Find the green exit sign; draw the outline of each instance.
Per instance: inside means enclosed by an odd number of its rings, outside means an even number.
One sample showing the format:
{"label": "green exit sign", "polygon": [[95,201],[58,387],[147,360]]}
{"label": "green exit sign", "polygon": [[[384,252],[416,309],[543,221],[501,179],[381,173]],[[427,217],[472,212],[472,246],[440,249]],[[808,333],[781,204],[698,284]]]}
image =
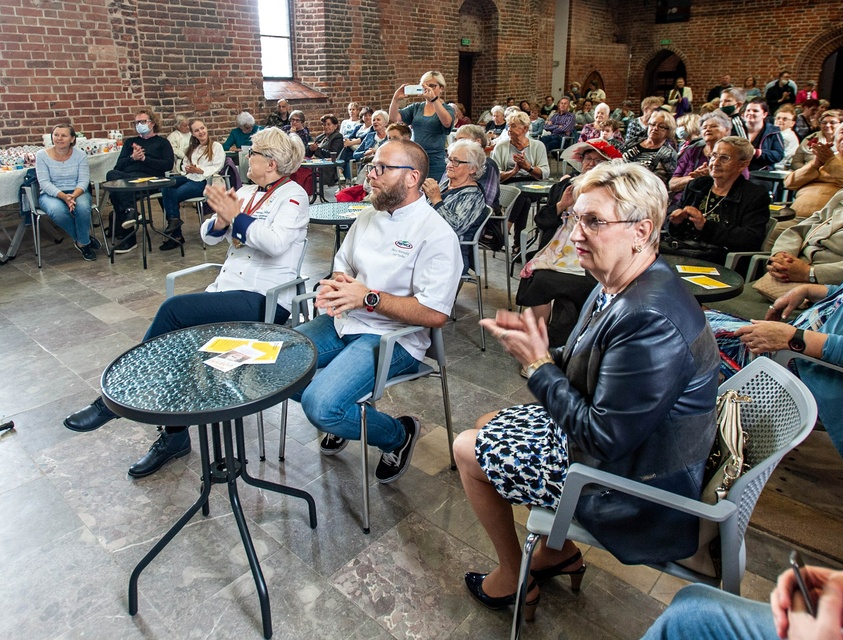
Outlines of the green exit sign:
{"label": "green exit sign", "polygon": [[462,47],[463,46],[468,46],[472,43],[471,42],[470,38],[462,38],[460,43]]}
{"label": "green exit sign", "polygon": [[671,40],[669,39],[664,39],[660,41],[661,46],[662,45],[666,45],[671,44]]}

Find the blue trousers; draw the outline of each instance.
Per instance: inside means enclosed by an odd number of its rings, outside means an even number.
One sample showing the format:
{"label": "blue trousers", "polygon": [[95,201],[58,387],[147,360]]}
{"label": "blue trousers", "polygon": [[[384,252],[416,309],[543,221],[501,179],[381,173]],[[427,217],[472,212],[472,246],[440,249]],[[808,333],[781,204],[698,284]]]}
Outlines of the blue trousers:
{"label": "blue trousers", "polygon": [[[76,205],[72,214],[69,210],[67,204],[59,198],[42,193],[39,199],[39,207],[80,246],[88,245],[91,241],[90,237],[92,202],[90,193],[85,192],[76,199]],[[71,190],[64,193],[72,193]]]}
{"label": "blue trousers", "polygon": [[[318,352],[317,368],[322,369],[300,395],[292,397],[300,403],[309,421],[319,429],[346,439],[360,439],[360,409],[356,401],[373,390],[380,335],[358,334],[339,336],[335,330],[333,318],[321,315],[296,329],[313,340]],[[402,445],[406,436],[405,429],[397,419],[373,409],[367,409],[368,442],[386,452],[394,451]],[[389,377],[417,371],[420,363],[401,346],[396,344],[390,365]]]}
{"label": "blue trousers", "polygon": [[670,605],[641,640],[685,640],[689,638],[696,640],[777,640],[770,605],[745,599],[702,584],[692,584],[679,591]]}
{"label": "blue trousers", "polygon": [[202,196],[204,192],[207,182],[206,180],[197,181],[191,180],[184,176],[175,176],[176,184],[172,187],[166,188],[162,190],[162,202],[167,220],[168,219],[180,218],[179,204],[184,201],[193,198]]}

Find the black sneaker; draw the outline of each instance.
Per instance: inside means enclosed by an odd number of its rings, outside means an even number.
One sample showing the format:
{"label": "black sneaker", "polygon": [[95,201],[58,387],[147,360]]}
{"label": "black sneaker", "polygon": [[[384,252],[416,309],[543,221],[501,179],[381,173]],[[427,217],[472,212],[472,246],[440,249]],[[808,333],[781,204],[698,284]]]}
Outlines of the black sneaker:
{"label": "black sneaker", "polygon": [[167,251],[179,248],[180,246],[184,244],[185,240],[183,236],[175,236],[177,237],[169,238],[164,241],[159,247],[159,251]]}
{"label": "black sneaker", "polygon": [[114,248],[114,253],[119,254],[127,253],[135,249],[137,245],[136,235],[133,233],[124,238],[116,240],[116,245]]}
{"label": "black sneaker", "polygon": [[408,468],[412,453],[419,436],[420,426],[418,419],[411,416],[403,416],[398,419],[405,428],[406,436],[404,443],[396,451],[383,453],[375,473],[377,480],[383,484],[394,482],[404,474]]}
{"label": "black sneaker", "polygon": [[93,250],[96,251],[100,250],[102,247],[101,243],[95,238],[92,236],[90,236],[90,242],[88,246]]}
{"label": "black sneaker", "polygon": [[89,245],[79,246],[77,243],[76,246],[77,250],[81,253],[84,260],[87,261],[95,261],[97,258],[95,253],[90,244]]}
{"label": "black sneaker", "polygon": [[168,221],[167,226],[164,232],[168,235],[171,235],[183,225],[183,221],[179,218],[169,218]]}
{"label": "black sneaker", "polygon": [[138,214],[137,210],[133,208],[128,208],[118,217],[121,221],[120,226],[125,229],[134,230],[138,227]]}
{"label": "black sneaker", "polygon": [[323,455],[330,456],[340,453],[348,444],[348,440],[339,437],[329,433],[325,435],[320,444],[320,450]]}

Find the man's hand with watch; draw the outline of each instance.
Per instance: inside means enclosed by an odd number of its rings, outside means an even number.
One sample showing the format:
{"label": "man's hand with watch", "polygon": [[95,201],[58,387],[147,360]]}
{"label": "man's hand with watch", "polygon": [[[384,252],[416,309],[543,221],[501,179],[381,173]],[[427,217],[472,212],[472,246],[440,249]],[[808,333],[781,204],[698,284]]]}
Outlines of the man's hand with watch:
{"label": "man's hand with watch", "polygon": [[331,279],[319,280],[320,288],[315,301],[316,308],[323,309],[330,317],[336,317],[346,312],[365,307],[373,312],[381,300],[378,292],[372,291],[364,284],[345,274],[338,273]]}

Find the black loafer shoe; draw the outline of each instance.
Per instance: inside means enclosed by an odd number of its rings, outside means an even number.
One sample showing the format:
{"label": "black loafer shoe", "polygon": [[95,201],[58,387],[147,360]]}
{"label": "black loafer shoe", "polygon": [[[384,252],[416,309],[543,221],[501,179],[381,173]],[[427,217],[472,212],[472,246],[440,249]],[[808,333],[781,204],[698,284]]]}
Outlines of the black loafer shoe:
{"label": "black loafer shoe", "polygon": [[98,397],[93,403],[85,408],[70,415],[63,422],[64,426],[72,431],[81,432],[86,432],[96,430],[110,421],[119,417],[105,406],[101,397]]}
{"label": "black loafer shoe", "polygon": [[184,237],[177,237],[173,238],[169,238],[159,246],[159,251],[167,251],[179,248],[185,242]]}
{"label": "black loafer shoe", "polygon": [[186,430],[174,433],[168,433],[162,430],[161,434],[143,457],[130,467],[128,473],[131,477],[138,478],[148,476],[156,472],[169,460],[185,456],[191,452],[191,445],[188,431]]}

